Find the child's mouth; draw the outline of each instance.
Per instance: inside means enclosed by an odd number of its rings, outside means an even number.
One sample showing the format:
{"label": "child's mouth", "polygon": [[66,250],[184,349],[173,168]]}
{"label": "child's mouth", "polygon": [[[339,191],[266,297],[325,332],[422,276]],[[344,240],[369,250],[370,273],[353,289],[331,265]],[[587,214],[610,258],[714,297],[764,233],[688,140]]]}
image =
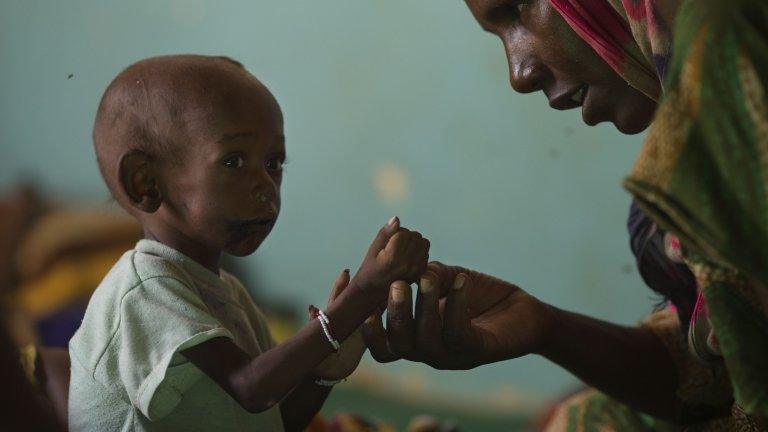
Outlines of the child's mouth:
{"label": "child's mouth", "polygon": [[264,237],[271,231],[275,223],[275,219],[271,218],[259,218],[256,219],[232,222],[230,225],[229,230],[234,238],[240,238],[249,237],[255,234]]}

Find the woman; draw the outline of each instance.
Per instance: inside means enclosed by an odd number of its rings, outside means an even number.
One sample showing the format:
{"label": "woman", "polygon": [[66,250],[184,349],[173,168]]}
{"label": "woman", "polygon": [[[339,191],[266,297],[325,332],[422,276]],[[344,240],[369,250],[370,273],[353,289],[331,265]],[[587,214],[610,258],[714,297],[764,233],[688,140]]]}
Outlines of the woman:
{"label": "woman", "polygon": [[630,217],[631,242],[644,281],[667,298],[669,306],[653,314],[638,327],[623,327],[561,310],[541,302],[514,285],[468,269],[433,263],[421,282],[412,317],[410,291],[404,283],[392,284],[386,331],[378,317],[371,317],[366,326],[368,345],[377,361],[391,361],[398,358],[420,361],[440,369],[463,369],[529,354],[539,354],[564,367],[595,388],[564,402],[551,425],[551,429],[654,430],[683,426],[698,430],[760,430],[768,414],[768,101],[765,92],[768,76],[768,5],[761,0],[465,0],[481,27],[501,38],[507,55],[512,87],[519,92],[543,91],[554,109],[580,108],[587,125],[611,120],[622,133],[636,133],[651,128],[634,168],[624,183],[635,199]]}

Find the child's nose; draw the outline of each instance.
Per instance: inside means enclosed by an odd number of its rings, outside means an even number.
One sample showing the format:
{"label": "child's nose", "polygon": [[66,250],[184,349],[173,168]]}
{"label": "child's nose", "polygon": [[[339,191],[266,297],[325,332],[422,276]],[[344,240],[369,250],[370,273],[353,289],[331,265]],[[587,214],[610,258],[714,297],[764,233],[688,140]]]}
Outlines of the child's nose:
{"label": "child's nose", "polygon": [[251,194],[252,199],[261,206],[267,204],[271,204],[272,207],[276,207],[277,195],[277,187],[273,180],[268,176],[259,179],[259,180],[254,183]]}
{"label": "child's nose", "polygon": [[275,201],[276,194],[274,193],[272,188],[264,187],[257,187],[253,189],[252,196],[254,200],[260,203],[266,203]]}
{"label": "child's nose", "polygon": [[263,169],[257,169],[252,172],[251,177],[252,186],[254,190],[269,189],[276,189],[277,186],[274,179],[267,170],[262,168]]}

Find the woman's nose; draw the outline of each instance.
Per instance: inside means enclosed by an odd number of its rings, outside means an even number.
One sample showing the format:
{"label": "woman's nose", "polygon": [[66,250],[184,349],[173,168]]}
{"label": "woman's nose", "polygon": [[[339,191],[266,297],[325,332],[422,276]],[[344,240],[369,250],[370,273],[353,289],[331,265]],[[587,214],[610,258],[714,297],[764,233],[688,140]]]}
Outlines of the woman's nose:
{"label": "woman's nose", "polygon": [[519,43],[519,41],[504,41],[504,44],[508,62],[511,87],[517,92],[522,93],[531,93],[542,89],[544,80],[546,75],[546,68],[539,60],[525,49],[525,44]]}
{"label": "woman's nose", "polygon": [[535,64],[514,64],[510,63],[510,83],[514,90],[519,93],[531,93],[542,89],[543,74],[540,67]]}

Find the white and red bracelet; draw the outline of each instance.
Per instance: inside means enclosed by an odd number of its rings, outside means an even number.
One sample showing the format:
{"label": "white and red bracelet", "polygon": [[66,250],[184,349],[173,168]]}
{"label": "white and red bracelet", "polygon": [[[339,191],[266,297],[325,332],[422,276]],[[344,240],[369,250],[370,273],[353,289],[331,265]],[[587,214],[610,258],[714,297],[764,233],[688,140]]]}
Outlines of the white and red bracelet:
{"label": "white and red bracelet", "polygon": [[310,305],[309,308],[310,315],[312,319],[318,319],[321,325],[322,330],[333,349],[336,353],[340,348],[340,344],[333,334],[329,318],[323,311],[317,308],[313,305]]}

